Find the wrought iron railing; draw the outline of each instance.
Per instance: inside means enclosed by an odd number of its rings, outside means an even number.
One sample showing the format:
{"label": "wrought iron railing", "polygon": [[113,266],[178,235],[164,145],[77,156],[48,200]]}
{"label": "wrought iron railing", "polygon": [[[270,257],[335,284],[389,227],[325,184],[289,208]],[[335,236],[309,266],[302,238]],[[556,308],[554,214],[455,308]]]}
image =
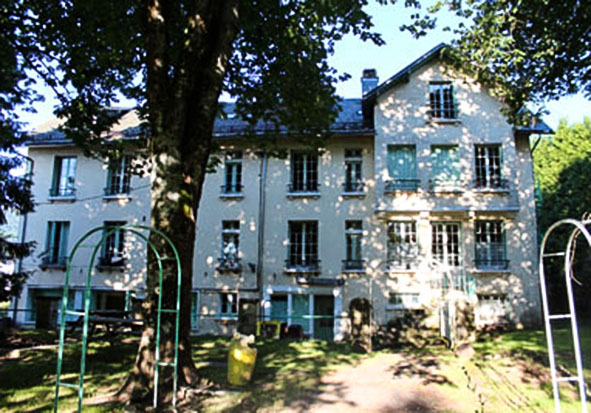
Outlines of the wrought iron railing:
{"label": "wrought iron railing", "polygon": [[406,191],[417,191],[419,187],[420,181],[419,179],[392,179],[387,181],[385,187],[385,192]]}
{"label": "wrought iron railing", "polygon": [[76,188],[72,186],[57,186],[59,187],[54,187],[50,188],[49,193],[50,197],[74,197],[76,193]]}
{"label": "wrought iron railing", "polygon": [[462,185],[461,181],[454,179],[431,179],[429,182],[430,191],[446,190],[449,191],[460,190],[462,189]]}
{"label": "wrought iron railing", "polygon": [[293,183],[288,184],[288,193],[309,193],[318,192],[319,190],[320,185],[316,182],[310,182],[312,183],[308,183],[292,184]]}
{"label": "wrought iron railing", "polygon": [[235,257],[231,258],[227,257],[219,257],[218,260],[217,271],[223,271],[238,272],[242,270],[241,258]]}
{"label": "wrought iron railing", "polygon": [[98,258],[97,269],[107,269],[120,268],[124,266],[126,262],[125,258],[121,255],[117,254],[111,254],[107,255],[103,255]]}
{"label": "wrought iron railing", "polygon": [[59,257],[51,256],[43,256],[41,260],[40,268],[45,270],[46,269],[65,269],[67,264],[68,256],[57,256]]}
{"label": "wrought iron railing", "polygon": [[126,184],[118,185],[116,184],[110,185],[104,188],[104,192],[105,196],[124,195],[125,195],[129,194],[131,189],[129,183],[124,183]]}
{"label": "wrought iron railing", "polygon": [[364,269],[365,267],[365,263],[366,261],[362,259],[361,260],[357,260],[345,259],[346,260],[342,260],[342,269],[344,272],[349,271],[359,271]]}
{"label": "wrought iron railing", "polygon": [[224,195],[235,195],[240,194],[242,193],[243,185],[241,184],[225,184],[221,186],[221,194]]}
{"label": "wrought iron railing", "polygon": [[508,180],[500,178],[493,177],[491,178],[477,178],[474,182],[474,187],[478,189],[484,188],[503,189],[509,189],[509,184]]}
{"label": "wrought iron railing", "polygon": [[509,267],[509,260],[505,259],[483,259],[475,258],[475,264],[477,269],[494,270],[507,270]]}
{"label": "wrought iron railing", "polygon": [[306,259],[287,259],[285,262],[285,270],[292,272],[320,272],[320,264],[321,260],[312,258],[308,258]]}
{"label": "wrought iron railing", "polygon": [[361,181],[351,181],[349,182],[344,182],[343,185],[343,192],[346,193],[363,193],[365,189],[365,184]]}

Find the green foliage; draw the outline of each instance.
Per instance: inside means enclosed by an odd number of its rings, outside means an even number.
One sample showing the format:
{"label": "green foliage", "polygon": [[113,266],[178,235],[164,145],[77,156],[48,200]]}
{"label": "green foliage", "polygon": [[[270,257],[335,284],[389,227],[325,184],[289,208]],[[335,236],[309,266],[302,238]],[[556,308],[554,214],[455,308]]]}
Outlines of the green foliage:
{"label": "green foliage", "polygon": [[485,82],[503,99],[510,109],[509,114],[517,121],[517,112],[527,101],[540,102],[583,91],[591,99],[591,33],[588,29],[591,16],[591,3],[587,1],[571,0],[561,1],[529,0],[445,0],[436,2],[426,15],[416,14],[414,22],[404,27],[418,37],[423,35],[436,24],[436,13],[445,6],[460,18],[460,26],[452,28],[460,37],[454,44],[454,54],[460,67],[475,74],[480,80]]}
{"label": "green foliage", "polygon": [[[25,214],[32,211],[34,207],[31,192],[31,181],[22,177],[13,175],[14,169],[22,165],[23,159],[16,151],[16,147],[23,142],[22,124],[14,113],[16,108],[31,102],[39,98],[31,87],[31,83],[23,69],[22,55],[10,44],[18,23],[16,16],[6,13],[12,2],[7,0],[0,0],[0,6],[0,262],[13,262],[28,255],[31,251],[33,245],[29,243],[19,243],[5,234],[4,227],[7,223],[6,213]],[[10,273],[0,272],[0,302],[7,300],[20,293],[22,286],[29,274],[25,272],[14,271]]]}
{"label": "green foliage", "polygon": [[[535,173],[542,195],[538,203],[539,229],[543,235],[553,223],[565,218],[581,219],[588,218],[591,211],[591,193],[589,189],[589,176],[591,176],[591,119],[587,116],[583,122],[570,125],[562,121],[553,137],[542,140],[534,153],[534,163]],[[585,242],[580,240],[574,262],[575,276],[583,283],[576,283],[574,290],[579,311],[591,313],[591,306],[587,298],[591,290],[591,268],[588,261],[591,254]],[[547,270],[552,277],[550,281],[554,291],[554,300],[564,307],[565,299],[562,260],[555,260]],[[549,240],[548,251],[563,251],[566,247],[568,233],[558,233]]]}

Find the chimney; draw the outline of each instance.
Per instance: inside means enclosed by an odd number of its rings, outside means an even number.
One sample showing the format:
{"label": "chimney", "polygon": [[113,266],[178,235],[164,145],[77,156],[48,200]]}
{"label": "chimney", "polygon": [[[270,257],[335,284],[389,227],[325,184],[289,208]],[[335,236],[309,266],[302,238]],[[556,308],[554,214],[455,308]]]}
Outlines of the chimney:
{"label": "chimney", "polygon": [[362,95],[365,95],[378,86],[379,78],[377,77],[377,73],[376,69],[364,69],[362,73],[361,83],[362,87]]}

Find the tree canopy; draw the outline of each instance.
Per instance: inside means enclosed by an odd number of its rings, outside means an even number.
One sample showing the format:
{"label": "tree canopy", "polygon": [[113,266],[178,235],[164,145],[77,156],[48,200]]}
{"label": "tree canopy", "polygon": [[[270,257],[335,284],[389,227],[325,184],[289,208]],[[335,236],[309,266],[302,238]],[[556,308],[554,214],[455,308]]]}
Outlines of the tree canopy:
{"label": "tree canopy", "polygon": [[423,35],[437,24],[437,12],[446,7],[458,16],[461,21],[458,27],[447,27],[458,34],[458,40],[453,43],[453,53],[464,70],[469,70],[490,86],[505,100],[514,114],[528,102],[542,103],[546,100],[581,92],[591,100],[591,31],[588,24],[591,19],[591,2],[575,0],[556,1],[540,0],[439,0],[425,14],[415,14],[414,21],[403,27],[417,36]]}

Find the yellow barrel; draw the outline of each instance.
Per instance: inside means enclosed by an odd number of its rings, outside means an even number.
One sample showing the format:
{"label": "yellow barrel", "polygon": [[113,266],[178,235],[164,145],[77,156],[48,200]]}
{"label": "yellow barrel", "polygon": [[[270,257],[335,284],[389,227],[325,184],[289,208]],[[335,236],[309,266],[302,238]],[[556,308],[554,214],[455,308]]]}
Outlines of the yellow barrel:
{"label": "yellow barrel", "polygon": [[250,381],[256,360],[257,350],[248,347],[248,339],[237,339],[235,336],[231,343],[228,356],[228,381],[231,385],[242,386]]}

